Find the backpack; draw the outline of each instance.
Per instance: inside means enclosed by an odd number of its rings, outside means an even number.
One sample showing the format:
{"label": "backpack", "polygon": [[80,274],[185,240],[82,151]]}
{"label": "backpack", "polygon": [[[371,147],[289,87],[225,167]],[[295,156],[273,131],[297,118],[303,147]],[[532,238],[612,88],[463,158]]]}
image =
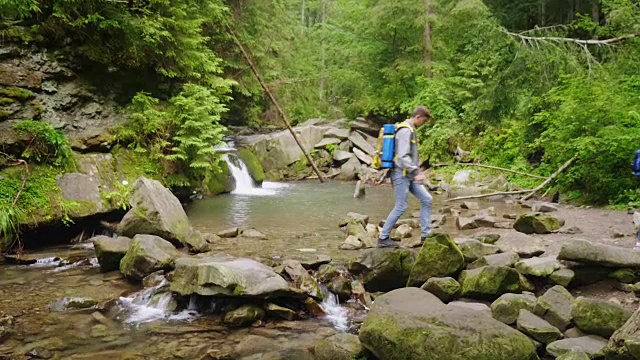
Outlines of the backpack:
{"label": "backpack", "polygon": [[636,176],[640,177],[640,149],[637,149],[635,153],[635,158],[633,162],[633,169],[632,173]]}
{"label": "backpack", "polygon": [[413,134],[414,130],[410,125],[405,122],[401,122],[396,124],[384,124],[381,128],[379,132],[377,144],[371,167],[378,170],[386,169],[390,169],[394,167],[395,153],[395,133],[401,128],[408,128]]}

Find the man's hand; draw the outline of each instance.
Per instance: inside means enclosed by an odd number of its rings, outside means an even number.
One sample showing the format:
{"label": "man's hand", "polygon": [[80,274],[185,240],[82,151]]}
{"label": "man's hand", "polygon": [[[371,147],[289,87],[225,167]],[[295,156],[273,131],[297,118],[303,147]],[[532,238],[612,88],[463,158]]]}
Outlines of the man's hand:
{"label": "man's hand", "polygon": [[420,175],[416,175],[413,179],[414,182],[418,184],[422,184],[425,179],[425,176],[422,174],[418,174]]}

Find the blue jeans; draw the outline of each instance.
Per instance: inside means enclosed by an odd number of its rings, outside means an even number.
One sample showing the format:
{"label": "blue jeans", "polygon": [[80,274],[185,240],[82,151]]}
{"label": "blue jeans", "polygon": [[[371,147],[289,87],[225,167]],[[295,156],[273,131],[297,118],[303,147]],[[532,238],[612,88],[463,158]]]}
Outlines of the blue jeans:
{"label": "blue jeans", "polygon": [[379,236],[382,239],[388,238],[395,224],[408,208],[408,193],[410,192],[420,201],[421,207],[420,213],[421,237],[423,238],[431,233],[430,220],[430,215],[432,203],[432,197],[423,185],[413,182],[411,178],[392,172],[391,177],[395,190],[395,206],[388,216],[382,229]]}

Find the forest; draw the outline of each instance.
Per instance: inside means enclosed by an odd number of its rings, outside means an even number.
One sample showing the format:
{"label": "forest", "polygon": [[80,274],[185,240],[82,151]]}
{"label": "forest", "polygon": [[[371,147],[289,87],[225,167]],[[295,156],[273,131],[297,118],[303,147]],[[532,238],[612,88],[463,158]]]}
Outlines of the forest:
{"label": "forest", "polygon": [[380,123],[402,121],[415,105],[427,105],[434,115],[434,122],[420,130],[421,156],[431,164],[452,162],[457,148],[470,151],[467,160],[548,176],[574,155],[578,160],[558,180],[556,187],[572,200],[601,205],[640,205],[640,185],[630,172],[634,151],[640,147],[640,0],[427,0],[419,1],[397,0],[228,0],[0,0],[0,41],[17,38],[27,44],[38,44],[61,53],[108,91],[115,91],[130,120],[129,127],[119,132],[118,141],[132,147],[147,150],[174,161],[188,173],[203,176],[212,166],[209,145],[221,138],[226,126],[281,127],[280,118],[243,58],[234,37],[247,48],[266,82],[294,123],[321,116],[332,119],[364,117]]}

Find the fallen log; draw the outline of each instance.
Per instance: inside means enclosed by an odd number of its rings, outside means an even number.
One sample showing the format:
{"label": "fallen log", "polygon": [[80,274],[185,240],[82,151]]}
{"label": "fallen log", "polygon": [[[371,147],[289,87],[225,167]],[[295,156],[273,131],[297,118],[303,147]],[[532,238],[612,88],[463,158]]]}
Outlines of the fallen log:
{"label": "fallen log", "polygon": [[526,189],[528,190],[511,191],[503,192],[497,192],[477,195],[463,196],[445,200],[447,202],[455,201],[460,200],[473,199],[489,197],[493,196],[510,195],[514,195],[527,193],[533,191],[530,189]]}
{"label": "fallen log", "polygon": [[474,163],[458,163],[454,164],[437,164],[433,165],[433,167],[456,166],[472,166],[485,168],[503,171],[530,177],[542,179],[546,179],[545,177],[537,175],[522,172],[494,166]]}
{"label": "fallen log", "polygon": [[537,187],[532,190],[531,193],[524,197],[523,200],[527,200],[535,195],[535,193],[539,191],[547,185],[556,178],[559,174],[563,172],[577,159],[577,155],[575,155],[565,163],[553,174]]}

